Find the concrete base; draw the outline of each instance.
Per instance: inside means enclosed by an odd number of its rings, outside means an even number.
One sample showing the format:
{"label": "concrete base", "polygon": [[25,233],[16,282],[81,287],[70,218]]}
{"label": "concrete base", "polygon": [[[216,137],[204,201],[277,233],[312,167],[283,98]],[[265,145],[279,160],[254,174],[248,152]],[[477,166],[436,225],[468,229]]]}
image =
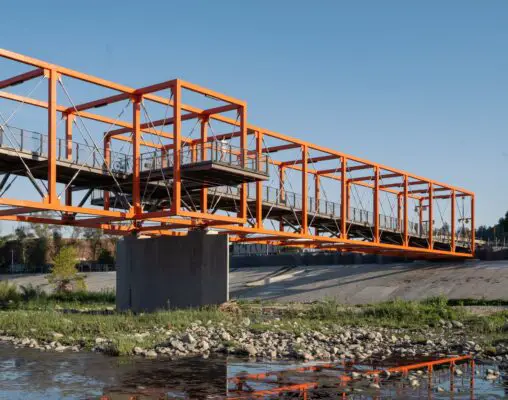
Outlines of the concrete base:
{"label": "concrete base", "polygon": [[186,236],[166,236],[142,239],[127,237],[118,242],[117,249],[117,273],[116,306],[119,311],[130,310],[135,312],[152,311],[160,309],[195,307],[213,304],[219,304],[229,300],[229,245],[227,235],[207,234],[201,231],[192,231]]}

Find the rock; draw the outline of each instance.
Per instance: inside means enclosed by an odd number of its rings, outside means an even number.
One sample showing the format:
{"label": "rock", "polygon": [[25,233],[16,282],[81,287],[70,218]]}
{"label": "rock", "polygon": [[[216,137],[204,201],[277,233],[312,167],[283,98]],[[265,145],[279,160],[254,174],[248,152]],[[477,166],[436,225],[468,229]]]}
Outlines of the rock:
{"label": "rock", "polygon": [[157,357],[157,353],[153,350],[149,350],[144,353],[145,357],[150,358],[155,358]]}
{"label": "rock", "polygon": [[104,338],[98,337],[95,339],[95,343],[98,344],[100,344],[108,342],[108,340]]}
{"label": "rock", "polygon": [[137,355],[142,354],[144,350],[142,348],[138,347],[134,347],[133,349],[133,353]]}
{"label": "rock", "polygon": [[182,341],[185,343],[192,344],[196,343],[196,339],[189,333],[187,333],[182,337]]}
{"label": "rock", "polygon": [[461,329],[462,328],[464,328],[464,324],[459,321],[453,320],[452,319],[451,323],[453,327]]}
{"label": "rock", "polygon": [[249,356],[250,357],[255,357],[257,353],[257,348],[250,344],[246,345],[245,345],[243,349]]}
{"label": "rock", "polygon": [[175,339],[170,341],[170,345],[177,350],[182,352],[186,352],[186,350],[181,341]]}
{"label": "rock", "polygon": [[52,335],[55,340],[57,340],[62,338],[65,336],[62,334],[57,332],[53,332]]}
{"label": "rock", "polygon": [[141,333],[136,333],[133,335],[136,340],[139,341],[143,341],[144,338],[148,336],[149,336],[149,332],[145,332]]}
{"label": "rock", "polygon": [[60,345],[58,346],[54,349],[54,350],[58,352],[62,352],[66,350],[68,348],[65,346]]}
{"label": "rock", "polygon": [[207,341],[203,341],[200,343],[200,347],[202,351],[206,351],[209,350],[210,346],[208,342]]}
{"label": "rock", "polygon": [[242,319],[242,324],[247,327],[251,325],[251,320],[247,317],[246,317]]}
{"label": "rock", "polygon": [[223,332],[221,335],[221,339],[225,341],[230,341],[231,339],[231,335],[227,332]]}

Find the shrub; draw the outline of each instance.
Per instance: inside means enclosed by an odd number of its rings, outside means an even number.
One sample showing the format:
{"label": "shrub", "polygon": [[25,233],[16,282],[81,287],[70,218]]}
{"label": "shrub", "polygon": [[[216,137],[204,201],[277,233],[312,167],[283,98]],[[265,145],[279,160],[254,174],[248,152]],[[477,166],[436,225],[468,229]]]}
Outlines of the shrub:
{"label": "shrub", "polygon": [[51,273],[48,277],[49,282],[55,285],[55,289],[56,293],[78,291],[85,291],[86,287],[83,276],[78,276],[78,271],[76,267],[76,261],[77,257],[75,248],[67,246],[61,249],[55,257],[53,267]]}
{"label": "shrub", "polygon": [[47,297],[47,296],[43,289],[39,286],[35,286],[31,283],[25,286],[21,285],[20,286],[20,292],[21,298],[25,301],[44,299]]}
{"label": "shrub", "polygon": [[2,281],[0,281],[0,303],[5,304],[5,303],[14,302],[18,302],[20,299],[20,295],[18,291],[17,290],[16,285],[12,284],[11,284],[6,280]]}

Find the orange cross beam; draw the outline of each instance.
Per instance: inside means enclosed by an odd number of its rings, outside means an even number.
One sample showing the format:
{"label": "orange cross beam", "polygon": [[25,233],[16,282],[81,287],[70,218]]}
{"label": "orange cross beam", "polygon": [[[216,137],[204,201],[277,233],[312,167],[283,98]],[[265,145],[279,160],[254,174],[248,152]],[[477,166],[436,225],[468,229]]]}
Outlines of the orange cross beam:
{"label": "orange cross beam", "polygon": [[0,81],[0,89],[3,89],[12,86],[18,85],[27,81],[43,75],[44,75],[44,69],[40,68],[33,70],[13,77]]}

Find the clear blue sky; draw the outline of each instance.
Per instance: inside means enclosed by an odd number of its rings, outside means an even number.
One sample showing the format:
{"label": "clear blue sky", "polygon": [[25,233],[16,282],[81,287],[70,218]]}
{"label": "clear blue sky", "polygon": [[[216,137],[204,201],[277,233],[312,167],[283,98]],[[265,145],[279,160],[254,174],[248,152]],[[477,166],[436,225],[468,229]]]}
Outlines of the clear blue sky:
{"label": "clear blue sky", "polygon": [[133,86],[140,86],[177,77],[203,85],[248,101],[250,121],[264,127],[475,191],[477,195],[477,224],[493,224],[508,208],[508,1],[328,1],[191,1],[89,1],[83,2],[55,1],[6,2],[2,6],[1,47]]}

